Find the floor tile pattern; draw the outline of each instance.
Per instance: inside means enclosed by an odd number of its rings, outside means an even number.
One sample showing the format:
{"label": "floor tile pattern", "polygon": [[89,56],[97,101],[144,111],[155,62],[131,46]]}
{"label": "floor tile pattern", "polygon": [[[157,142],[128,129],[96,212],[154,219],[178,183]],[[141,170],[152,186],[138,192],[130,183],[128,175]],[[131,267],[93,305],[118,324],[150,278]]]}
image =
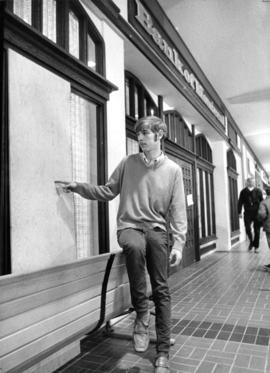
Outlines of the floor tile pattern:
{"label": "floor tile pattern", "polygon": [[[175,340],[170,356],[171,373],[270,373],[270,273],[263,270],[263,264],[270,263],[270,252],[263,236],[260,250],[258,254],[247,251],[247,244],[241,244],[230,252],[220,252],[209,255],[187,268],[181,270],[170,278],[172,293],[172,336]],[[99,373],[103,372],[112,373],[144,373],[153,372],[153,360],[155,356],[155,344],[151,343],[148,351],[142,354],[134,352],[131,339],[134,312],[117,320],[113,326],[114,330],[111,334],[105,334],[104,328],[84,339],[81,344],[81,354],[57,371],[57,373],[83,373],[88,372]],[[151,317],[151,336],[155,339],[154,324],[154,317]]]}

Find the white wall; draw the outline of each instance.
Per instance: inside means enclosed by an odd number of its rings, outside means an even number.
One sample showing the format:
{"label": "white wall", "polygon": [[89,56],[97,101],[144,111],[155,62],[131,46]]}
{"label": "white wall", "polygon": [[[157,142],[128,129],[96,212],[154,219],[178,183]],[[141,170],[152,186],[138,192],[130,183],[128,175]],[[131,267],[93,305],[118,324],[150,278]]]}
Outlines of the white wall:
{"label": "white wall", "polygon": [[71,151],[69,119],[70,105],[70,88],[69,83],[13,51],[9,49],[9,99],[10,141],[11,221],[12,273],[28,272],[67,262],[76,259],[74,224],[74,216],[72,196],[58,197],[53,180],[71,180]]}
{"label": "white wall", "polygon": [[215,166],[214,175],[214,190],[215,198],[216,220],[217,249],[218,250],[225,251],[229,250],[231,246],[230,231],[230,222],[229,199],[228,179],[227,168],[227,144],[223,141],[217,141],[211,143],[212,150],[213,154],[213,162]]}
{"label": "white wall", "polygon": [[[117,86],[118,90],[111,93],[110,98],[107,104],[107,133],[108,155],[108,177],[126,154],[126,141],[125,118],[125,90],[124,67],[124,43],[122,38],[118,36],[106,22],[103,22],[103,31],[102,33],[105,41],[106,55],[106,75],[107,79]],[[116,237],[116,232],[117,228],[116,223],[116,217],[118,208],[119,198],[118,197],[109,203],[110,240],[110,249],[113,250],[119,248]]]}
{"label": "white wall", "polygon": [[[98,9],[84,1],[83,5],[89,16],[99,31],[103,38],[105,43],[105,51],[106,61],[105,59],[106,78],[119,89],[110,94],[110,98],[107,104],[107,141],[108,163],[108,178],[115,168],[126,154],[126,141],[125,118],[125,94],[124,63],[124,42],[122,37],[111,27],[107,21],[99,18],[100,14]],[[119,201],[119,196],[109,203],[109,221],[110,235],[109,239],[110,245],[110,251],[119,249],[116,237],[117,226],[116,225],[116,220]],[[127,2],[121,0],[117,5],[126,13]]]}
{"label": "white wall", "polygon": [[[244,181],[244,173],[242,165],[242,157],[235,153],[234,154],[236,159],[237,171],[237,172],[239,175],[237,179],[238,197],[239,198],[240,191],[244,188],[243,179]],[[243,219],[241,218],[239,219],[240,231],[240,242],[244,241],[246,238],[244,223]]]}

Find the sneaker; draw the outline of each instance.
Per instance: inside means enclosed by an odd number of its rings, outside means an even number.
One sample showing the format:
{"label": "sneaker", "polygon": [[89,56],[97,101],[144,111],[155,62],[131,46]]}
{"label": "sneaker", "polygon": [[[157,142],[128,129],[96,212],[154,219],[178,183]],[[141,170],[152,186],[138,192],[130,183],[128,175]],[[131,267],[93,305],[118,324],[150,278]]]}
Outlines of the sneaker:
{"label": "sneaker", "polygon": [[135,320],[134,327],[133,340],[134,344],[134,348],[136,352],[144,352],[148,349],[149,343],[149,329],[150,313],[149,310],[146,314],[139,318],[138,315]]}
{"label": "sneaker", "polygon": [[253,244],[251,242],[248,247],[248,251],[251,251],[253,247]]}
{"label": "sneaker", "polygon": [[161,355],[157,357],[155,361],[155,373],[168,373],[170,372],[169,365],[169,361],[168,357],[164,355]]}
{"label": "sneaker", "polygon": [[270,272],[270,264],[266,265],[264,265],[264,268],[265,270]]}
{"label": "sneaker", "polygon": [[254,248],[254,252],[257,253],[259,252],[259,249],[258,248]]}

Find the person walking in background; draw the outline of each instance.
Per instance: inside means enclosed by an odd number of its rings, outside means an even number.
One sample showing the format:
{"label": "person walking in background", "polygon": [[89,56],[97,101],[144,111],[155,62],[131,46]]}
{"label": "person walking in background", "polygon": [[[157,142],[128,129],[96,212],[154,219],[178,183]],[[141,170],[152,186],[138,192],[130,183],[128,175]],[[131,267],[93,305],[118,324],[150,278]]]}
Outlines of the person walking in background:
{"label": "person walking in background", "polygon": [[[65,192],[71,191],[79,194],[85,198],[93,200],[108,201],[120,194],[120,201],[117,218],[117,234],[119,245],[123,248],[130,285],[132,303],[136,313],[133,336],[134,347],[137,352],[143,352],[147,350],[149,343],[149,320],[150,316],[146,286],[145,267],[147,268],[150,278],[156,317],[155,325],[157,337],[155,367],[155,373],[169,373],[169,360],[171,317],[171,311],[170,294],[167,281],[168,273],[168,261],[173,266],[177,266],[181,261],[187,227],[186,209],[182,170],[177,164],[169,159],[161,150],[161,140],[167,133],[167,126],[159,117],[151,116],[139,119],[135,126],[138,141],[142,152],[125,157],[112,174],[105,186],[98,186],[75,182],[63,182]],[[168,242],[167,226],[168,222],[173,236],[173,245],[170,253]]]}
{"label": "person walking in background", "polygon": [[[244,207],[244,218],[245,230],[247,235],[250,242],[248,248],[249,252],[254,247],[255,254],[258,252],[260,235],[261,222],[257,218],[257,214],[259,207],[260,203],[263,199],[262,191],[258,188],[255,187],[255,180],[252,176],[246,179],[246,187],[241,190],[238,202],[238,209],[239,217],[241,218],[242,207]],[[252,223],[253,225],[253,232],[252,232]]]}
{"label": "person walking in background", "polygon": [[[263,229],[265,232],[266,237],[269,249],[270,249],[270,201],[270,187],[269,187],[265,189],[266,194],[266,198],[260,203],[258,211],[257,218],[261,221],[263,225]],[[270,272],[270,264],[268,264],[264,266],[265,269]]]}

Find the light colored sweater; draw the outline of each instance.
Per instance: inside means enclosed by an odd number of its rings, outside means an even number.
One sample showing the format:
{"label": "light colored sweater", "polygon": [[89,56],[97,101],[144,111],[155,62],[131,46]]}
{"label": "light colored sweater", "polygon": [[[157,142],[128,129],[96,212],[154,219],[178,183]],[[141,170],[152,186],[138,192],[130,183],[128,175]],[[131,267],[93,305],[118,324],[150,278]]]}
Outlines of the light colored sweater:
{"label": "light colored sweater", "polygon": [[259,207],[258,211],[257,216],[258,219],[263,222],[263,230],[267,232],[270,232],[270,196],[267,196],[265,200],[261,201]]}
{"label": "light colored sweater", "polygon": [[174,162],[169,159],[165,156],[159,161],[147,166],[139,154],[134,154],[124,158],[113,172],[106,185],[97,186],[84,183],[78,183],[74,191],[85,198],[93,200],[107,201],[111,200],[120,194],[120,201],[117,218],[117,229],[120,230],[128,228],[133,228],[145,230],[158,227],[166,231],[167,221],[168,218],[173,237],[173,248],[182,251],[185,243],[185,237],[187,229],[186,207],[184,190],[182,172],[181,168]]}

